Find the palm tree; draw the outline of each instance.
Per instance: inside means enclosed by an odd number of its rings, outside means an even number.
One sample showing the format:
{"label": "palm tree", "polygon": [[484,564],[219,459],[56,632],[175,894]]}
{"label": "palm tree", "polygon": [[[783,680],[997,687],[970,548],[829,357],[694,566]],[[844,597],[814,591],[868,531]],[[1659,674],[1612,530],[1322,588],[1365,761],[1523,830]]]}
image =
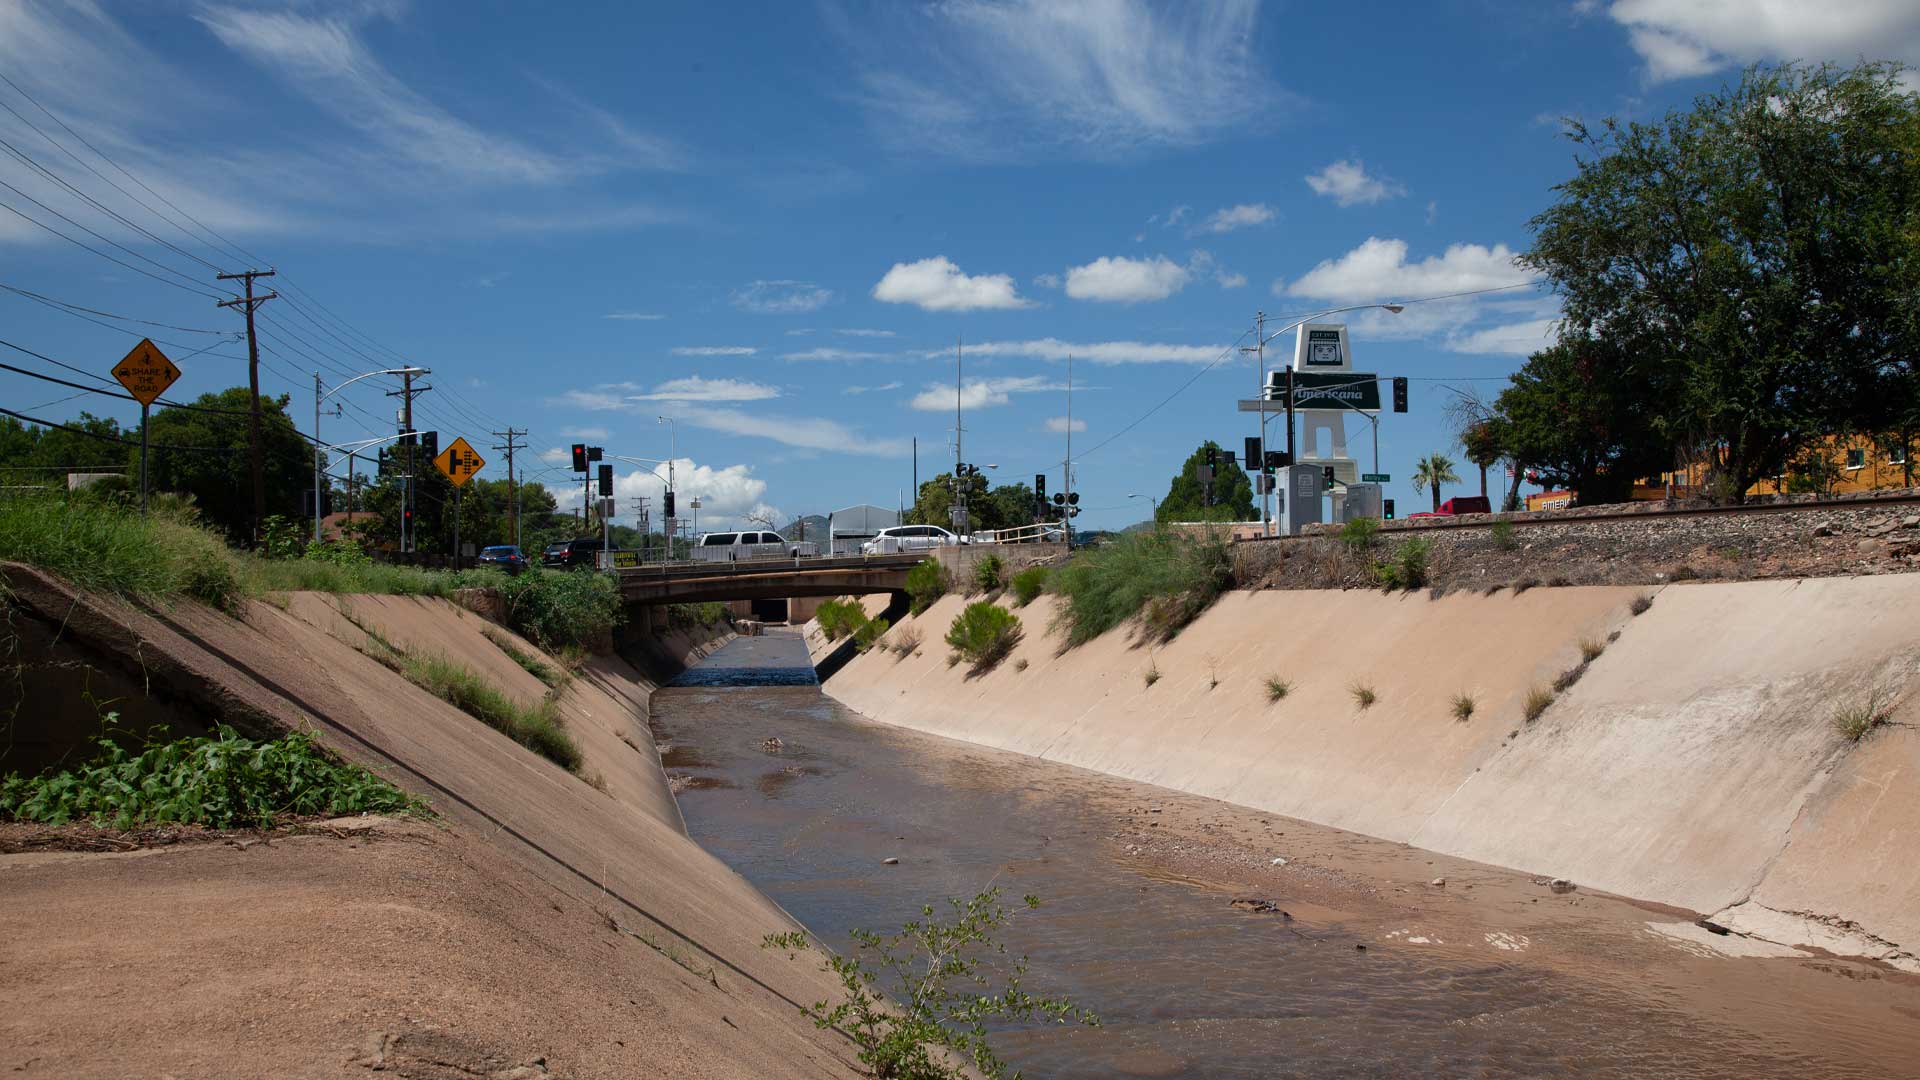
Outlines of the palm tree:
{"label": "palm tree", "polygon": [[1454,470],[1454,462],[1441,453],[1434,453],[1416,463],[1412,478],[1412,482],[1416,493],[1424,488],[1431,490],[1433,512],[1439,512],[1441,503],[1441,485],[1445,483],[1459,483],[1460,479]]}

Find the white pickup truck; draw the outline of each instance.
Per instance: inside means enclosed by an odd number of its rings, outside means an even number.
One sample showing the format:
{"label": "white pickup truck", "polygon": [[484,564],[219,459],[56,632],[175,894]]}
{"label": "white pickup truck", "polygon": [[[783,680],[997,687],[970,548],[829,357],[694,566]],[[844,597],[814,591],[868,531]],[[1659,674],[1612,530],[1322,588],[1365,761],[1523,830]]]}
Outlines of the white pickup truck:
{"label": "white pickup truck", "polygon": [[818,545],[810,541],[790,541],[771,531],[741,531],[703,534],[691,550],[694,561],[737,561],[761,558],[794,558],[814,556],[818,553]]}

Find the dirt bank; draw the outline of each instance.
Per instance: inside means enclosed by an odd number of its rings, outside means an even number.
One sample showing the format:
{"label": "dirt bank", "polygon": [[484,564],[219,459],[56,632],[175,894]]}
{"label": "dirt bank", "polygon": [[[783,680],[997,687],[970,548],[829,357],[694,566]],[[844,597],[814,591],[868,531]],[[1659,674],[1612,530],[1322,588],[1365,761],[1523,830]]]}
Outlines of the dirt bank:
{"label": "dirt bank", "polygon": [[[1703,913],[1777,941],[1802,941],[1911,967],[1920,938],[1920,874],[1898,852],[1920,813],[1920,744],[1911,725],[1920,708],[1908,692],[1920,630],[1920,576],[1638,587],[1536,588],[1517,595],[1294,591],[1232,592],[1166,647],[1139,648],[1125,628],[1069,652],[1046,629],[1053,613],[1048,597],[1021,611],[1028,637],[998,669],[980,676],[948,663],[940,638],[964,601],[947,597],[917,620],[926,643],[913,657],[878,650],[855,659],[824,688],[851,708],[886,722],[1008,749]],[[1889,698],[1891,722],[1854,744],[1831,724],[1836,708],[1876,686]],[[1531,722],[1526,700],[1579,672]],[[1285,698],[1270,701],[1269,678],[1289,683]]]}
{"label": "dirt bank", "polygon": [[853,1076],[847,1044],[812,1027],[795,1004],[827,996],[818,974],[762,952],[760,937],[796,924],[748,883],[686,838],[636,704],[651,688],[642,675],[614,658],[600,661],[561,692],[562,711],[586,758],[580,776],[568,773],[406,681],[356,648],[370,627],[394,642],[456,658],[524,702],[547,690],[489,639],[488,632],[539,658],[534,646],[440,600],[304,596],[248,605],[236,618],[187,604],[156,614],[75,594],[35,571],[6,565],[12,618],[47,626],[70,660],[138,687],[175,710],[257,731],[310,729],[329,747],[428,799],[440,822],[386,826],[368,838],[311,837],[261,844],[191,844],[124,854],[31,853],[1,856],[0,965],[0,1037],[13,1067],[63,1076],[186,1075],[359,1075],[376,1065],[409,1076]]}

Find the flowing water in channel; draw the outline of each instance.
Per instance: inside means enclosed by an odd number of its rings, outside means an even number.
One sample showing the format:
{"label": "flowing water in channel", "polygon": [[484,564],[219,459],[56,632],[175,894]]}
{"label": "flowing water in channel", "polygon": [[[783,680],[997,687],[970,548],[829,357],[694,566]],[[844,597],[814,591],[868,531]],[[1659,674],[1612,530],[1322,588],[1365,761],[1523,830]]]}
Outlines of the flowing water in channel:
{"label": "flowing water in channel", "polygon": [[[691,834],[833,946],[847,949],[849,929],[895,930],[923,905],[1001,885],[1009,896],[1038,894],[1044,907],[1017,915],[1004,934],[1010,949],[1031,955],[1030,990],[1066,994],[1101,1015],[1101,1029],[1011,1029],[995,1040],[1000,1053],[1029,1077],[1524,1076],[1920,1076],[1920,979],[1854,960],[1729,958],[1649,931],[1648,923],[1683,925],[1693,917],[1579,892],[1557,895],[1528,877],[1064,766],[872,723],[819,693],[795,632],[734,640],[655,697],[653,722]],[[1274,900],[1287,916],[1229,906],[1248,895]],[[1239,851],[1243,858],[1194,862],[1202,851]]]}

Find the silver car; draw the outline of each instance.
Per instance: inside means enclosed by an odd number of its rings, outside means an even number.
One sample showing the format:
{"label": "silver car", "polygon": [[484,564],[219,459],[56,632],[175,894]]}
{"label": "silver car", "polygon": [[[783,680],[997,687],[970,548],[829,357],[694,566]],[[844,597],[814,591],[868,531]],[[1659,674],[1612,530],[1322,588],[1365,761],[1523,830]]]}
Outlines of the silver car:
{"label": "silver car", "polygon": [[941,527],[928,525],[905,525],[883,529],[862,545],[862,553],[868,555],[891,554],[931,549],[943,546],[963,543],[961,538]]}

